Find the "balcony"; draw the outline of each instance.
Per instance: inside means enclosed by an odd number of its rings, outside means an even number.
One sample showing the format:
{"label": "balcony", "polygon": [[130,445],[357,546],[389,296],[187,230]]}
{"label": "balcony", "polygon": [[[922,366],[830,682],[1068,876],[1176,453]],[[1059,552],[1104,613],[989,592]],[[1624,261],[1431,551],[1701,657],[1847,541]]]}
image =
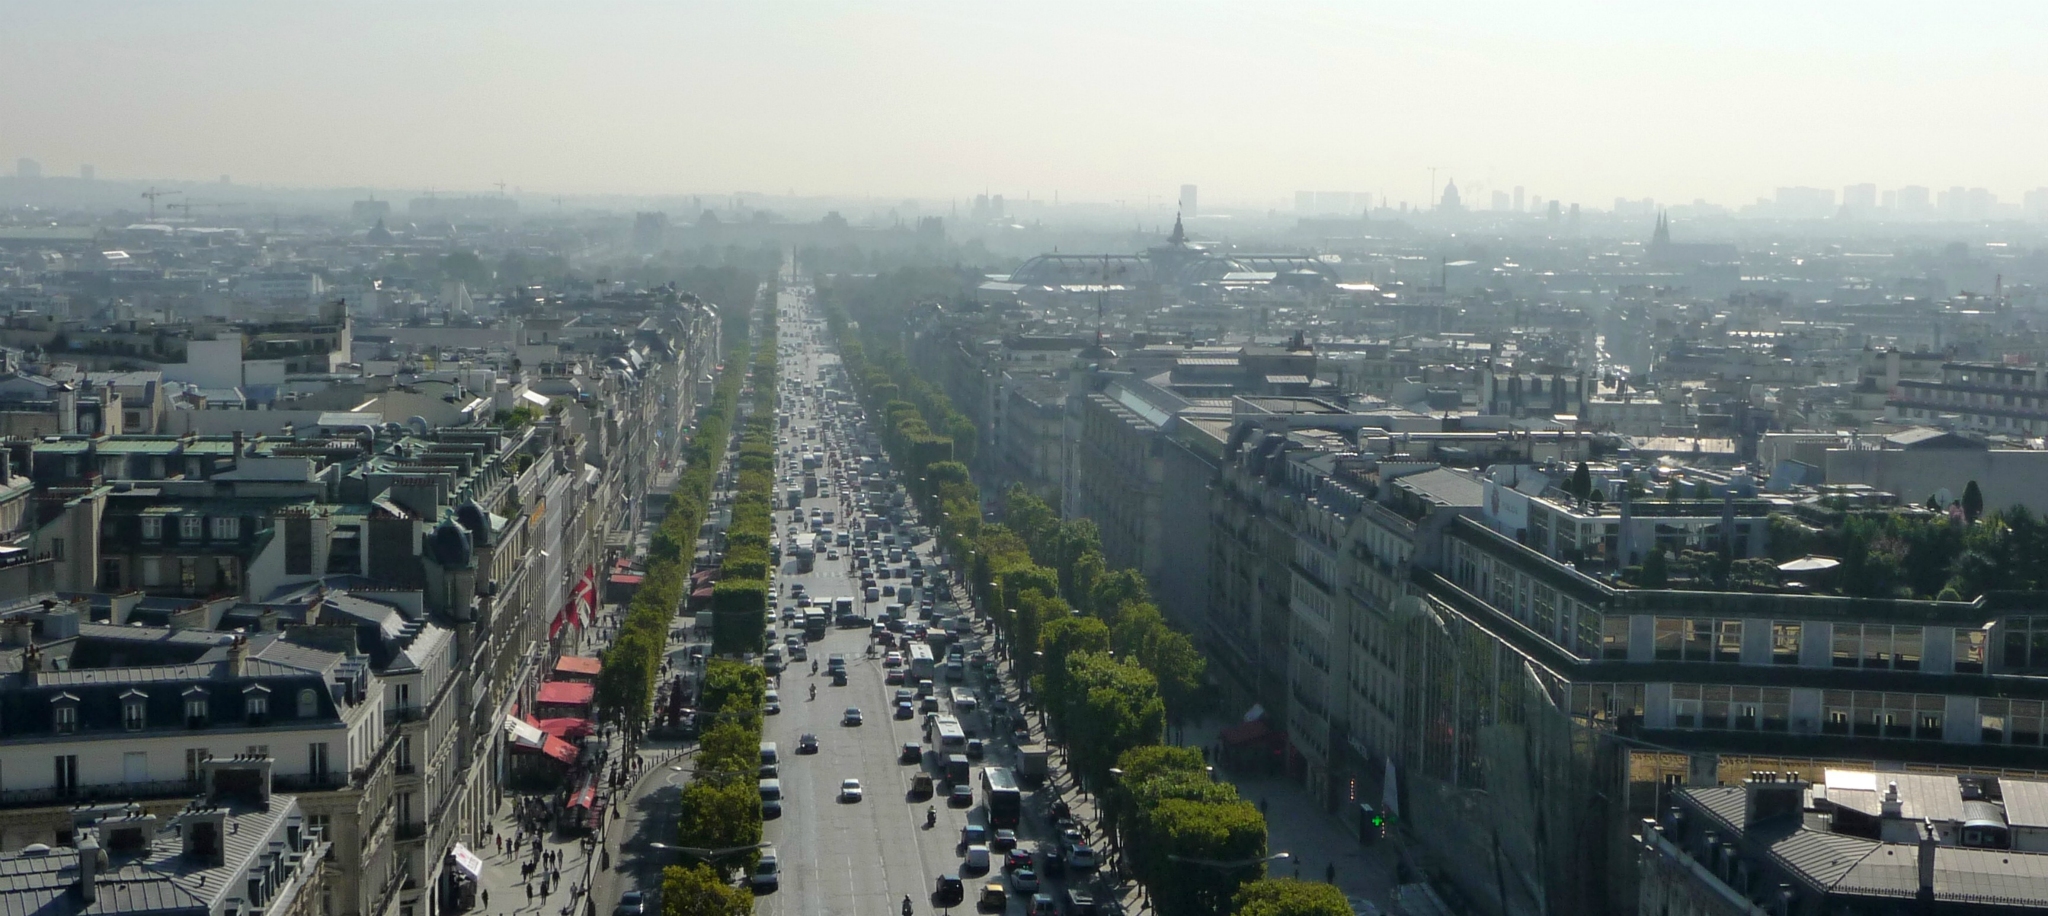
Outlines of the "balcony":
{"label": "balcony", "polygon": [[417,704],[410,704],[399,706],[387,707],[387,720],[392,723],[407,723],[420,721],[423,716],[423,707]]}
{"label": "balcony", "polygon": [[20,789],[0,791],[0,808],[21,808],[147,800],[195,796],[203,792],[203,784],[195,780],[172,780],[74,786],[67,788]]}
{"label": "balcony", "polygon": [[417,771],[417,764],[412,762],[402,762],[394,765],[394,771],[397,775],[404,776],[416,775]]}
{"label": "balcony", "polygon": [[394,831],[398,840],[403,841],[416,840],[424,837],[428,826],[422,821],[401,821],[395,825]]}

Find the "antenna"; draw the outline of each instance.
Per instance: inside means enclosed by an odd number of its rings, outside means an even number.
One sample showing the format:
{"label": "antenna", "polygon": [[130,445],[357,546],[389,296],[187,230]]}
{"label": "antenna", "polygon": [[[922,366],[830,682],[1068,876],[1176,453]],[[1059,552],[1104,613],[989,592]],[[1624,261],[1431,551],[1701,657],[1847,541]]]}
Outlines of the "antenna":
{"label": "antenna", "polygon": [[504,196],[507,185],[502,179],[494,183],[494,185],[497,189],[501,197]]}

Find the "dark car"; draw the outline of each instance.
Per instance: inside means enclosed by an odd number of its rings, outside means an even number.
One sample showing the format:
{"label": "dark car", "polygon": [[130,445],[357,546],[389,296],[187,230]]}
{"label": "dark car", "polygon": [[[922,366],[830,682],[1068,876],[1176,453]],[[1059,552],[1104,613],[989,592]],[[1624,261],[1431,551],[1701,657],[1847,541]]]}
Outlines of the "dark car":
{"label": "dark car", "polygon": [[899,759],[900,763],[918,763],[922,761],[922,748],[920,744],[911,742],[904,742],[901,746],[901,751]]}
{"label": "dark car", "polygon": [[973,791],[970,784],[964,782],[953,785],[949,793],[949,804],[954,807],[971,807],[973,803]]}
{"label": "dark car", "polygon": [[957,874],[942,874],[937,880],[933,898],[934,906],[944,908],[960,905],[964,899],[964,886]]}

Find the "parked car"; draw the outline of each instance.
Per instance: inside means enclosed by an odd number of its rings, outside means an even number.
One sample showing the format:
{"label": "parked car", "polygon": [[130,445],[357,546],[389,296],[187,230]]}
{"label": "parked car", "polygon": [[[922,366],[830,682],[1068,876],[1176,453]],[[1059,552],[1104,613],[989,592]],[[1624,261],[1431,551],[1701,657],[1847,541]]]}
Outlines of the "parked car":
{"label": "parked car", "polygon": [[614,916],[642,916],[645,908],[643,893],[636,890],[624,893],[619,903],[613,910]]}

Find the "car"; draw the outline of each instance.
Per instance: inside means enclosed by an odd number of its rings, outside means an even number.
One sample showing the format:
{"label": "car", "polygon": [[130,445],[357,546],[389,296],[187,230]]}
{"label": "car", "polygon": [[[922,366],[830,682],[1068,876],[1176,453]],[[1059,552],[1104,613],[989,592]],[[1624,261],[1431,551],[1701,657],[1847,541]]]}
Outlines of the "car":
{"label": "car", "polygon": [[905,675],[903,669],[891,669],[886,671],[884,679],[886,685],[900,685],[905,683]]}
{"label": "car", "polygon": [[847,778],[842,781],[838,798],[843,802],[856,803],[863,799],[863,788],[860,780],[856,778]]}
{"label": "car", "polygon": [[863,715],[859,708],[848,707],[844,712],[842,719],[842,725],[847,726],[860,726],[863,722]]}
{"label": "car", "polygon": [[780,800],[763,800],[760,805],[761,817],[765,820],[772,820],[780,817],[783,811]]}
{"label": "car", "polygon": [[932,901],[935,906],[942,908],[957,906],[964,900],[964,886],[957,874],[942,874],[937,879]]}
{"label": "car", "polygon": [[971,760],[982,760],[985,756],[985,746],[981,739],[969,739],[966,746],[966,756]]}
{"label": "car", "polygon": [[831,550],[828,550],[826,559],[835,561],[840,559],[840,553],[835,549]]}
{"label": "car", "polygon": [[910,701],[898,701],[895,706],[894,715],[896,719],[909,719],[915,717],[915,711]]}
{"label": "car", "polygon": [[800,736],[797,746],[797,753],[802,754],[814,754],[819,752],[819,740],[816,734],[806,733]]}
{"label": "car", "polygon": [[757,892],[771,891],[779,887],[779,861],[775,847],[767,846],[762,849],[754,869],[749,878],[752,888]]}
{"label": "car", "polygon": [[949,793],[949,805],[956,807],[971,807],[973,803],[973,791],[971,785],[965,782],[953,785]]}
{"label": "car", "polygon": [[1034,869],[1027,867],[1012,869],[1009,879],[1010,888],[1018,893],[1034,892],[1039,889],[1040,883]]}
{"label": "car", "polygon": [[1001,912],[1007,910],[1008,894],[1004,887],[999,882],[991,881],[984,885],[981,894],[977,902],[978,909],[991,912]]}
{"label": "car", "polygon": [[935,712],[939,706],[938,701],[936,697],[927,695],[921,699],[919,707],[922,711],[929,712]]}
{"label": "car", "polygon": [[770,690],[764,694],[764,714],[769,715],[776,715],[782,712],[778,691]]}
{"label": "car", "polygon": [[638,890],[623,893],[619,903],[613,910],[614,916],[642,916],[645,909],[644,895]]}
{"label": "car", "polygon": [[795,623],[799,616],[797,608],[793,605],[789,606],[785,606],[782,612],[781,619],[784,625],[789,625]]}
{"label": "car", "polygon": [[963,870],[975,873],[984,873],[989,870],[990,862],[990,852],[987,846],[982,844],[970,844],[966,848],[963,866]]}
{"label": "car", "polygon": [[1039,893],[1032,896],[1028,911],[1026,916],[1060,916],[1057,905],[1053,897],[1048,894]]}
{"label": "car", "polygon": [[1005,853],[1004,862],[1004,868],[1010,870],[1021,868],[1034,868],[1034,857],[1029,850],[1018,848],[1012,848]]}
{"label": "car", "polygon": [[902,652],[891,651],[884,656],[883,663],[884,667],[889,668],[897,668],[902,666],[904,662]]}
{"label": "car", "polygon": [[998,851],[1005,852],[1014,850],[1017,845],[1017,838],[1015,830],[1007,828],[1002,828],[995,831],[991,844],[992,848]]}
{"label": "car", "polygon": [[1090,871],[1099,867],[1099,858],[1094,850],[1086,844],[1077,844],[1070,847],[1067,852],[1067,865],[1074,869],[1082,871]]}
{"label": "car", "polygon": [[771,762],[761,764],[758,769],[758,779],[779,779],[779,769],[778,764]]}
{"label": "car", "polygon": [[904,763],[922,763],[923,752],[920,744],[913,742],[904,742],[901,746],[899,762]]}
{"label": "car", "polygon": [[982,824],[967,824],[962,829],[962,845],[966,846],[986,843],[987,827]]}

